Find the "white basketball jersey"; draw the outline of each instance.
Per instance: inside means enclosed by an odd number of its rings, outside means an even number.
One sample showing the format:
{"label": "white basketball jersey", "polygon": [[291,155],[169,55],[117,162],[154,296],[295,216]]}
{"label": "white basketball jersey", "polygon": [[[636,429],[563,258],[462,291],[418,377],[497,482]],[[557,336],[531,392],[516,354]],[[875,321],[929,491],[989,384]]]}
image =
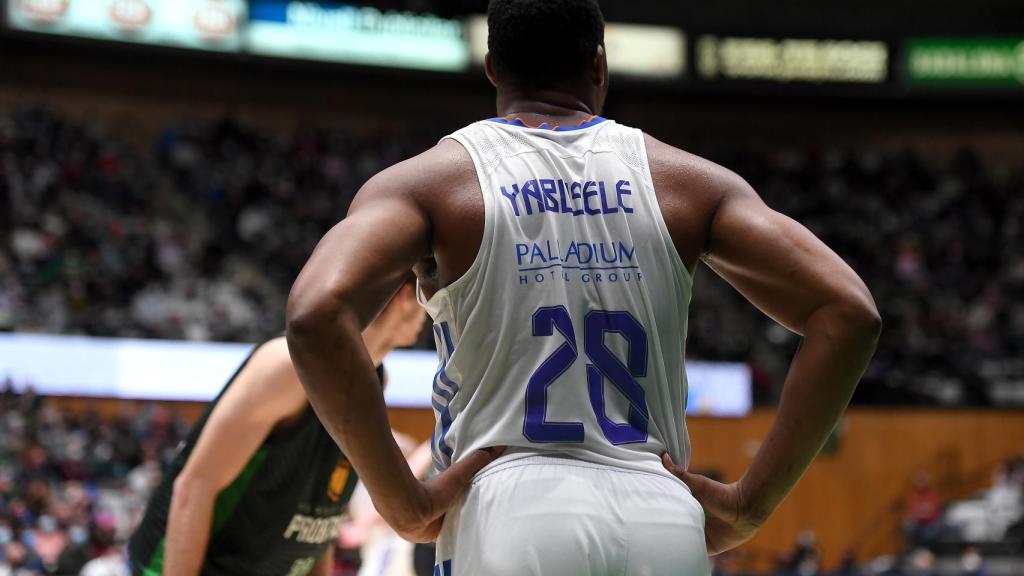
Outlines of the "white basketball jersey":
{"label": "white basketball jersey", "polygon": [[684,420],[687,390],[684,350],[691,279],[670,238],[656,198],[642,132],[596,116],[575,128],[528,127],[519,120],[497,119],[477,122],[449,136],[466,147],[476,167],[484,200],[484,233],[477,257],[465,275],[423,302],[432,318],[441,363],[433,383],[433,405],[437,419],[433,442],[434,464],[441,470],[472,450],[492,446],[508,446],[512,452],[563,454],[584,460],[665,474],[659,455],[666,450],[677,463],[688,463],[690,448]]}

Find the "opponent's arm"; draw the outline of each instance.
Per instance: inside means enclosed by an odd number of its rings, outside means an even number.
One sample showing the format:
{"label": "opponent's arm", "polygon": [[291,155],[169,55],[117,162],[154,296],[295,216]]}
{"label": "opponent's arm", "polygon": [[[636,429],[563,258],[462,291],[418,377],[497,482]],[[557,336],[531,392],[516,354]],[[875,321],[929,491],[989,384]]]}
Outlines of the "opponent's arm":
{"label": "opponent's arm", "polygon": [[335,545],[333,541],[327,547],[324,553],[308,574],[310,576],[332,576],[333,572],[335,555]]}
{"label": "opponent's arm", "polygon": [[292,367],[284,338],[277,338],[258,349],[214,408],[185,466],[175,481],[169,514],[165,555],[165,573],[180,576],[196,575],[200,573],[211,533],[214,507],[218,494],[236,478],[275,426],[284,419],[297,414],[305,407],[304,392]]}
{"label": "opponent's arm", "polygon": [[415,541],[430,541],[436,537],[442,516],[468,486],[473,474],[494,458],[484,450],[469,455],[429,482],[422,483],[413,475],[390,430],[382,391],[360,334],[400,286],[409,270],[430,251],[431,226],[427,213],[414,198],[416,190],[439,178],[436,173],[441,163],[422,157],[397,165],[372,178],[357,195],[348,217],[331,230],[321,241],[294,284],[289,298],[287,335],[291,355],[312,404],[322,422],[351,461],[382,517],[405,539]]}
{"label": "opponent's arm", "polygon": [[711,222],[704,262],[741,292],[752,303],[782,325],[804,338],[790,368],[774,423],[748,470],[737,483],[726,486],[673,466],[666,456],[666,464],[690,486],[709,514],[706,533],[711,553],[725,551],[747,540],[784,499],[813,460],[836,425],[872,355],[881,327],[881,320],[867,286],[845,262],[799,223],[768,208],[745,181],[729,171],[721,170],[712,177],[724,190]]}

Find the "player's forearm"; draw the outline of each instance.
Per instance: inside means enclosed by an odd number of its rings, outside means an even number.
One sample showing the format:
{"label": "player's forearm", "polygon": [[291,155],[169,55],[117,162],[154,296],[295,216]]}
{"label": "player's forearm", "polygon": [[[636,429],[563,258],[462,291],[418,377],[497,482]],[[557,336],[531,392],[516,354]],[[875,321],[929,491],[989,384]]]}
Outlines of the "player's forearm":
{"label": "player's forearm", "polygon": [[332,576],[334,565],[334,543],[331,543],[309,573],[309,576]]}
{"label": "player's forearm", "polygon": [[401,533],[405,520],[417,518],[421,485],[411,472],[390,430],[381,387],[374,367],[363,343],[357,317],[342,307],[305,312],[300,305],[289,309],[288,342],[293,361],[311,403],[326,428],[352,463],[382,516]]}
{"label": "player's forearm", "polygon": [[164,555],[164,574],[178,576],[191,576],[200,574],[209,541],[214,507],[218,491],[212,487],[180,477],[175,484],[169,514]]}
{"label": "player's forearm", "polygon": [[822,307],[808,319],[802,344],[793,361],[786,380],[776,419],[749,469],[740,482],[742,513],[758,524],[766,520],[794,486],[818,453],[840,418],[873,354],[881,324],[874,307],[838,303]]}

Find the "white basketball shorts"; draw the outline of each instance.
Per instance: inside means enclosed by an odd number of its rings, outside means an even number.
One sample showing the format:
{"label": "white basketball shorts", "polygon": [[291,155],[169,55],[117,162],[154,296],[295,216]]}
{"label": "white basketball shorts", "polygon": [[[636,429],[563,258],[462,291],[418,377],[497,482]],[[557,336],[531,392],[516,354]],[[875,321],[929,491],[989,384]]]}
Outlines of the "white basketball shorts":
{"label": "white basketball shorts", "polygon": [[461,504],[447,514],[437,547],[436,576],[707,576],[711,571],[704,538],[704,513],[683,483],[668,476],[630,470],[563,457],[540,455],[497,462],[477,475]]}

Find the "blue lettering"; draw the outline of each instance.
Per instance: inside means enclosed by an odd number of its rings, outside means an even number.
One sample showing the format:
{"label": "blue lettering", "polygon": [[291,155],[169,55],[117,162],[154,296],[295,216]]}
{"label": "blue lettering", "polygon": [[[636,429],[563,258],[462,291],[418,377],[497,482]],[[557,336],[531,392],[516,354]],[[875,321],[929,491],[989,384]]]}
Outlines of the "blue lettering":
{"label": "blue lettering", "polygon": [[[579,182],[572,182],[570,186],[570,195],[572,200],[581,200],[581,195],[579,191],[582,187],[582,184]],[[578,216],[584,214],[584,210],[580,209],[573,209],[573,216]],[[572,202],[574,208],[580,204],[577,202]]]}
{"label": "blue lettering", "polygon": [[520,283],[521,285],[525,285],[529,283],[529,277],[526,275],[520,275]]}
{"label": "blue lettering", "polygon": [[520,217],[520,210],[517,203],[515,198],[519,193],[519,187],[515,184],[511,184],[513,190],[512,194],[509,194],[504,186],[501,187],[501,194],[509,200],[515,213],[516,217]]}
{"label": "blue lettering", "polygon": [[577,243],[574,241],[572,241],[567,251],[565,256],[564,261],[571,262],[574,258],[576,262],[579,262],[579,249]]}
{"label": "blue lettering", "polygon": [[592,207],[591,209],[589,199],[598,195],[598,191],[593,190],[596,186],[596,182],[592,181],[588,181],[584,186],[583,191],[584,209],[587,215],[595,215],[600,214],[600,210]]}
{"label": "blue lettering", "polygon": [[566,184],[564,180],[558,179],[558,186],[560,197],[560,203],[561,213],[570,213],[573,211],[571,206],[567,202],[567,189]]}
{"label": "blue lettering", "polygon": [[520,267],[523,265],[523,257],[527,255],[530,251],[527,244],[517,243],[516,246],[517,260]]}
{"label": "blue lettering", "polygon": [[604,214],[608,214],[615,213],[619,210],[615,207],[608,207],[605,183],[604,181],[599,182],[599,186],[601,201],[602,210],[600,211]]}
{"label": "blue lettering", "polygon": [[623,242],[619,242],[619,260],[633,262],[635,255],[635,245],[631,247],[627,247]]}
{"label": "blue lettering", "polygon": [[560,256],[557,250],[552,249],[552,243],[550,240],[546,241],[547,253],[547,261],[560,261]]}
{"label": "blue lettering", "polygon": [[[580,264],[586,264],[591,262],[594,256],[594,251],[593,247],[589,244],[583,243],[585,244],[578,244],[578,259]],[[582,254],[582,249],[587,248],[587,256],[585,259]]]}
{"label": "blue lettering", "polygon": [[[604,263],[618,263],[618,254],[616,253],[614,245],[608,245],[602,242],[600,245],[600,251],[601,261]],[[611,250],[611,255],[606,254],[605,247],[609,246]],[[619,244],[621,245],[621,241]]]}
{"label": "blue lettering", "polygon": [[612,214],[621,211],[628,214],[634,213],[634,208],[626,203],[626,197],[633,196],[632,183],[628,180],[617,180],[615,187],[615,198],[610,198],[609,183],[602,181],[570,182],[560,179],[549,179],[530,179],[521,185],[500,186],[501,193],[508,201],[516,217],[522,217],[524,208],[526,214],[552,212],[570,214],[574,216]]}
{"label": "blue lettering", "polygon": [[632,194],[630,189],[631,183],[627,180],[619,180],[616,185],[616,191],[618,199],[618,204],[624,213],[632,213],[634,212],[633,208],[629,207],[624,204],[623,196],[631,196]]}
{"label": "blue lettering", "polygon": [[544,205],[538,185],[536,180],[531,180],[524,183],[521,191],[523,198],[525,208],[528,215],[532,215],[533,213],[529,199],[533,197],[536,201],[539,212],[543,213],[545,210]]}
{"label": "blue lettering", "polygon": [[559,207],[558,200],[556,196],[556,187],[555,180],[551,179],[543,179],[538,182],[540,182],[540,186],[544,199],[544,204],[547,211],[554,212],[559,212]]}
{"label": "blue lettering", "polygon": [[538,244],[533,244],[531,255],[530,264],[532,265],[539,259],[542,263],[546,263],[547,261],[543,252]]}

